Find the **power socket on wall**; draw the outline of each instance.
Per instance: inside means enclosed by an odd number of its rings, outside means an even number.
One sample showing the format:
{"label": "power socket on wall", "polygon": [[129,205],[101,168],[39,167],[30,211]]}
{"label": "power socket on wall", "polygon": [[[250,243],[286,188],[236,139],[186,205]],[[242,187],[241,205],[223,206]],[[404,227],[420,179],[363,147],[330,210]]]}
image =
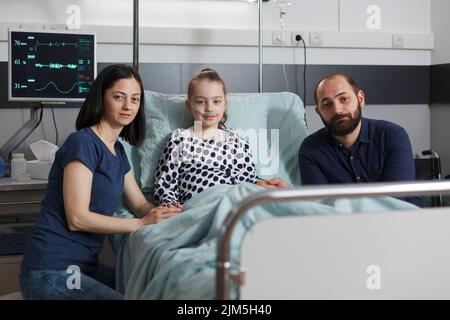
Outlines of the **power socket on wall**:
{"label": "power socket on wall", "polygon": [[405,45],[405,35],[403,34],[393,34],[392,41],[393,48],[403,48]]}
{"label": "power socket on wall", "polygon": [[287,38],[289,33],[285,31],[273,31],[272,34],[272,45],[276,46],[280,46],[287,45]]}
{"label": "power socket on wall", "polygon": [[307,33],[302,31],[294,31],[292,32],[291,33],[291,45],[296,46],[297,46],[303,43],[298,37],[299,35],[305,42],[305,46],[307,43]]}
{"label": "power socket on wall", "polygon": [[310,34],[309,41],[311,46],[321,46],[323,42],[323,37],[322,33],[318,32],[311,32]]}

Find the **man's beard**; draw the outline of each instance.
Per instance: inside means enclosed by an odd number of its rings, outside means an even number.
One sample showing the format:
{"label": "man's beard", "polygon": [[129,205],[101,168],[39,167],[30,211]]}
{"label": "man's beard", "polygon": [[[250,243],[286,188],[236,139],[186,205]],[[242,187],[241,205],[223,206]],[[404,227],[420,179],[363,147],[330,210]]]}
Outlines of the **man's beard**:
{"label": "man's beard", "polygon": [[[342,114],[338,114],[334,115],[330,122],[325,121],[323,117],[320,116],[324,125],[328,128],[329,132],[335,136],[344,136],[349,134],[353,132],[356,128],[360,122],[361,118],[361,106],[358,102],[358,106],[353,117],[350,113]],[[339,123],[339,119],[340,120],[344,118],[350,119],[344,122]]]}

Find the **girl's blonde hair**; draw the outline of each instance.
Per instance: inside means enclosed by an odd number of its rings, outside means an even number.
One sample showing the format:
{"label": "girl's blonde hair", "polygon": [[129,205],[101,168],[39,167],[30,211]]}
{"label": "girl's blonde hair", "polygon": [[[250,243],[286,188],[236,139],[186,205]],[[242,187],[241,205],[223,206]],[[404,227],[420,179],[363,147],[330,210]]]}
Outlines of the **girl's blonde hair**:
{"label": "girl's blonde hair", "polygon": [[[207,80],[213,82],[219,82],[222,86],[224,94],[225,100],[227,93],[225,84],[223,80],[216,71],[210,68],[206,68],[202,70],[201,71],[201,72],[193,77],[190,81],[188,87],[188,97],[189,101],[191,99],[194,92],[195,86],[195,82],[202,80]],[[219,128],[222,129],[226,129],[227,114],[228,113],[224,112],[223,116],[219,123]]]}

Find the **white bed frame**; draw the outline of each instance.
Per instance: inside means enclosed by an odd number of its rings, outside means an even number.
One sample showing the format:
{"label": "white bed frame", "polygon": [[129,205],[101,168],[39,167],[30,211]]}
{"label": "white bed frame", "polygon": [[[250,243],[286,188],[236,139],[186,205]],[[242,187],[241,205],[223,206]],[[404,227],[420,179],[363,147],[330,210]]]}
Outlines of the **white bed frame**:
{"label": "white bed frame", "polygon": [[329,187],[309,187],[262,192],[244,199],[230,214],[223,228],[219,242],[217,273],[217,299],[230,299],[230,287],[232,283],[239,286],[239,298],[244,299],[450,299],[450,208],[439,208],[367,214],[290,217],[272,219],[257,223],[246,235],[241,248],[241,259],[238,266],[231,266],[229,247],[234,225],[253,206],[274,201],[328,199],[382,196],[386,195],[397,196],[439,194],[450,191],[450,182],[417,182],[405,183],[351,185]]}

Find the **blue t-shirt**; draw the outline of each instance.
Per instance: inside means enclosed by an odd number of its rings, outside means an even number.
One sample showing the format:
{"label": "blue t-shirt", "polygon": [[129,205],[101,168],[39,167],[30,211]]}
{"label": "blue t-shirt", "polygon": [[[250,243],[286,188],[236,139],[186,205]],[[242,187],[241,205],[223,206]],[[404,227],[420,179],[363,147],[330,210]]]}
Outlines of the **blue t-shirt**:
{"label": "blue t-shirt", "polygon": [[24,256],[23,265],[26,269],[40,270],[44,269],[65,270],[71,265],[78,265],[82,272],[88,275],[94,275],[98,261],[97,256],[103,247],[104,235],[87,232],[73,232],[69,230],[64,207],[63,194],[63,174],[65,166],[71,162],[77,160],[81,161],[93,174],[92,187],[89,207],[89,211],[108,216],[112,216],[120,204],[124,188],[124,176],[131,169],[123,147],[120,142],[116,142],[115,147],[116,156],[112,153],[97,135],[88,127],[71,134],[63,145],[57,152],[50,172],[46,195],[43,201],[40,214],[32,231],[29,243]]}
{"label": "blue t-shirt", "polygon": [[[327,128],[323,128],[306,138],[301,145],[299,152],[299,165],[302,185],[350,183],[375,182],[415,181],[415,170],[413,154],[409,138],[405,130],[398,125],[387,121],[362,118],[361,133],[350,151],[344,146],[329,132]],[[420,197],[407,197],[402,199],[423,207],[425,205]]]}

